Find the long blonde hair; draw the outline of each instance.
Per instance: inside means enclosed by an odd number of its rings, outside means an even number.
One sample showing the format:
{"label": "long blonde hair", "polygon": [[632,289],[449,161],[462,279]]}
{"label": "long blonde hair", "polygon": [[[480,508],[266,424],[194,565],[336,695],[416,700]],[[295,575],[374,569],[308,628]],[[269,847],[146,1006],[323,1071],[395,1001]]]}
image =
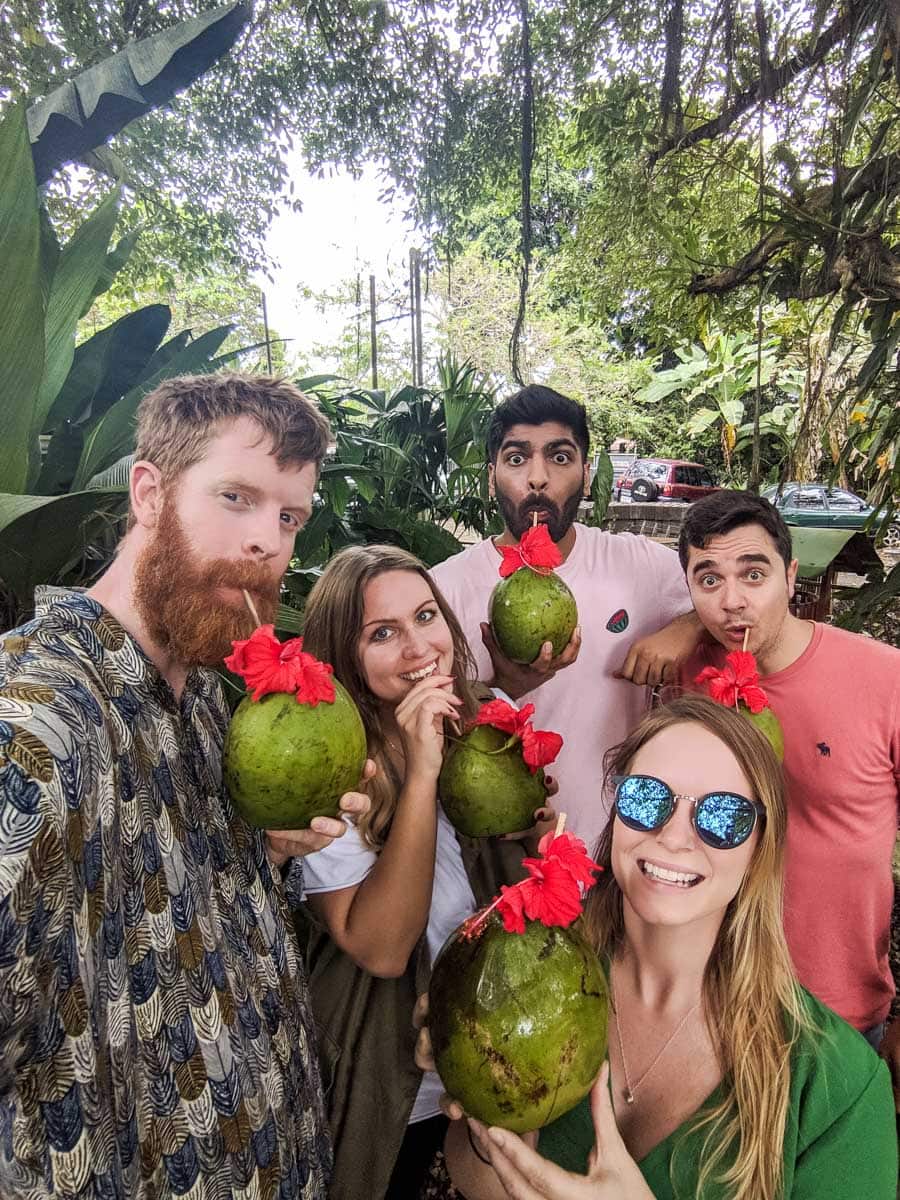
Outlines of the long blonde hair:
{"label": "long blonde hair", "polygon": [[373,849],[380,850],[386,841],[403,781],[387,753],[385,729],[379,700],[369,689],[360,665],[358,649],[363,625],[366,587],[374,578],[389,571],[413,572],[425,580],[452,635],[455,690],[464,703],[460,714],[465,721],[474,716],[479,706],[474,687],[475,667],[472,655],[457,619],[421,561],[408,552],[390,545],[347,546],[333,557],[310,592],[304,613],[304,648],[333,665],[336,678],[347,688],[359,708],[366,731],[370,756],[379,769],[367,786],[371,802],[370,812],[357,821],[364,839]]}
{"label": "long blonde hair", "polygon": [[[766,812],[756,849],[737,893],[727,909],[705,971],[703,999],[705,1017],[719,1054],[725,1094],[721,1102],[696,1121],[693,1130],[706,1128],[696,1193],[698,1200],[713,1179],[727,1187],[730,1200],[774,1200],[782,1194],[783,1142],[789,1100],[791,1048],[798,1036],[810,1024],[795,977],[783,931],[782,903],[784,847],[787,815],[783,772],[767,740],[745,717],[705,697],[689,695],[649,713],[625,740],[608,752],[605,759],[607,787],[613,776],[626,774],[639,749],[666,728],[685,722],[700,724],[729,747]],[[611,958],[623,944],[625,933],[622,890],[611,871],[614,813],[596,846],[595,857],[605,868],[588,897],[585,910],[587,926],[601,953]],[[727,1166],[730,1147],[739,1146],[735,1160]]]}

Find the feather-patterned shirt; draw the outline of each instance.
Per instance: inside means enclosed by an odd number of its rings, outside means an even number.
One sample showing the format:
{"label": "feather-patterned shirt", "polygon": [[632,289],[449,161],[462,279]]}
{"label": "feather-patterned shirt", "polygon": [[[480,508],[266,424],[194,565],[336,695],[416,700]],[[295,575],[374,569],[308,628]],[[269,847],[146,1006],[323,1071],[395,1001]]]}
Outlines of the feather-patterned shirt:
{"label": "feather-patterned shirt", "polygon": [[0,638],[0,1195],[5,1200],[168,1200],[173,1196],[202,1200],[319,1200],[325,1196],[331,1157],[306,986],[280,880],[271,873],[262,837],[235,814],[221,785],[221,751],[228,714],[219,682],[208,670],[191,673],[180,701],[133,640],[103,608],[81,593],[52,590],[41,595],[35,620]]}

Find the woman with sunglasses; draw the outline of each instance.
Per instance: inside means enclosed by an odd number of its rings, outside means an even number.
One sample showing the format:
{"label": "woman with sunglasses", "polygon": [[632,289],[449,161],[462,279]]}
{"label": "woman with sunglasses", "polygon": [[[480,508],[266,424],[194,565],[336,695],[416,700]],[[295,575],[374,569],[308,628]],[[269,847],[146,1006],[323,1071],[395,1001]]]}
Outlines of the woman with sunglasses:
{"label": "woman with sunglasses", "polygon": [[[330,663],[360,710],[377,773],[369,783],[370,811],[331,847],[304,859],[304,881],[310,928],[301,927],[327,1091],[328,1115],[336,1153],[329,1200],[409,1200],[415,1193],[448,1124],[439,1107],[442,1089],[436,1076],[422,1073],[415,1064],[412,1013],[432,961],[449,933],[503,884],[520,877],[525,842],[458,839],[437,802],[437,784],[447,737],[473,716],[491,692],[475,682],[470,652],[458,624],[421,562],[401,549],[378,545],[346,547],[329,562],[307,600],[304,628],[305,648]],[[552,810],[538,810],[534,817],[552,817]]]}
{"label": "woman with sunglasses", "polygon": [[[690,696],[648,714],[631,736],[606,756],[616,804],[595,856],[605,869],[586,900],[585,922],[608,967],[612,1001],[608,1059],[590,1097],[540,1133],[524,1137],[456,1119],[448,1135],[445,1160],[455,1187],[445,1185],[439,1163],[428,1196],[463,1196],[468,1200],[731,1200],[894,1200],[897,1183],[897,1149],[889,1071],[860,1035],[798,985],[788,956],[781,921],[782,864],[786,816],[781,770],[768,744],[747,719],[705,698]],[[462,1118],[460,1106],[448,1100],[448,1116]],[[419,1045],[427,1058],[427,1036]]]}

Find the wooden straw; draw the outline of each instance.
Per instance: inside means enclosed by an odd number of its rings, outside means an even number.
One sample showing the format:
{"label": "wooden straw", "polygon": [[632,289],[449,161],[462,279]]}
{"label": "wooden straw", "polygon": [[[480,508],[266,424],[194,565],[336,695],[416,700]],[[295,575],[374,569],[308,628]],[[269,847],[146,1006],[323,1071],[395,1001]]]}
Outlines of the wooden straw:
{"label": "wooden straw", "polygon": [[246,589],[242,589],[242,592],[247,608],[257,627],[261,625],[260,618],[253,601],[249,593]]}
{"label": "wooden straw", "polygon": [[563,832],[567,818],[567,814],[564,812],[559,812],[558,818],[554,836],[559,837]]}
{"label": "wooden straw", "polygon": [[532,528],[536,527],[538,520],[538,513],[536,509],[533,512],[533,517]]}
{"label": "wooden straw", "polygon": [[746,653],[749,636],[749,627],[745,627],[745,631],[743,641],[743,651]]}

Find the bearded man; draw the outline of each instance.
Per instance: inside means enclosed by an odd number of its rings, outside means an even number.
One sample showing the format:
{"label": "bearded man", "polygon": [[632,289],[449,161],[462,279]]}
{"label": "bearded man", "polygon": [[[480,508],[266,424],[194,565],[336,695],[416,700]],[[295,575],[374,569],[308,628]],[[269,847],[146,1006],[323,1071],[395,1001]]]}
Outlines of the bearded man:
{"label": "bearded man", "polygon": [[[676,553],[644,537],[609,533],[575,522],[578,506],[589,484],[589,437],[585,411],[580,404],[545,386],[531,385],[510,396],[493,411],[487,437],[489,490],[498,503],[504,522],[503,534],[470,547],[430,571],[452,607],[475,654],[479,677],[518,701],[535,704],[535,725],[561,733],[565,743],[553,770],[560,786],[554,805],[567,813],[570,829],[592,845],[606,824],[608,809],[603,800],[603,755],[631,731],[647,704],[647,687],[671,680],[696,647],[702,629],[693,609]],[[555,658],[549,641],[533,663],[523,667],[508,660],[496,645],[487,622],[491,592],[499,579],[500,547],[516,544],[537,513],[565,560],[556,572],[575,595],[580,621],[568,646]]]}
{"label": "bearded man", "polygon": [[[265,377],[215,375],[166,381],[139,408],[137,456],[131,473],[129,528],[109,569],[87,593],[44,588],[36,598],[36,616],[0,642],[0,1181],[3,1200],[75,1197],[93,1200],[158,1200],[185,1195],[325,1199],[330,1155],[308,998],[279,867],[342,834],[344,822],[316,819],[311,830],[280,835],[275,849],[236,815],[222,786],[221,755],[228,714],[220,680],[211,670],[253,627],[241,591],[249,591],[264,622],[272,621],[297,532],[309,517],[320,465],[330,443],[330,426],[310,401],[291,384]],[[352,792],[341,800],[345,811],[365,811],[366,796]]]}

